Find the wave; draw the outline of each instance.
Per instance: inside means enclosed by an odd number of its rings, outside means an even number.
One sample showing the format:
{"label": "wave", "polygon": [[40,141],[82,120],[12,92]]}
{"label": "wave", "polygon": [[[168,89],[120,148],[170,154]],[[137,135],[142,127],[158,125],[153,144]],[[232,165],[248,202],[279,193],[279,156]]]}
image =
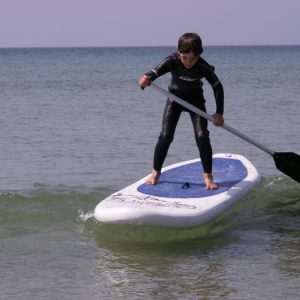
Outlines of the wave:
{"label": "wave", "polygon": [[[263,222],[264,226],[271,226],[279,223],[285,228],[299,228],[300,202],[300,185],[285,177],[265,177],[259,185],[249,193],[234,207],[212,222],[193,229],[184,229],[164,228],[152,226],[141,226],[109,224],[101,224],[93,218],[93,210],[98,203],[116,190],[110,187],[98,187],[94,188],[58,186],[35,185],[32,189],[18,192],[4,191],[0,192],[0,224],[4,225],[1,231],[1,235],[15,234],[18,228],[22,232],[26,227],[29,231],[38,228],[56,229],[60,227],[69,228],[71,231],[75,227],[83,231],[93,234],[98,241],[108,240],[127,241],[162,241],[166,242],[216,236],[232,228],[247,226],[254,226]],[[7,232],[2,231],[4,227],[12,229]]]}

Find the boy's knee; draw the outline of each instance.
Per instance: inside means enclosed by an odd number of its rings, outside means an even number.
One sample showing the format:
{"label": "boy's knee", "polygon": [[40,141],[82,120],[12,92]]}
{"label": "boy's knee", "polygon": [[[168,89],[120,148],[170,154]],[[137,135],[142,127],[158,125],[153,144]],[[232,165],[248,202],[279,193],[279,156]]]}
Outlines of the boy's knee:
{"label": "boy's knee", "polygon": [[173,140],[173,135],[167,134],[166,134],[162,132],[159,137],[159,139],[160,143],[167,144],[171,144]]}
{"label": "boy's knee", "polygon": [[197,143],[200,143],[205,144],[210,143],[209,133],[208,131],[204,132],[202,131],[198,131],[195,135],[195,139]]}

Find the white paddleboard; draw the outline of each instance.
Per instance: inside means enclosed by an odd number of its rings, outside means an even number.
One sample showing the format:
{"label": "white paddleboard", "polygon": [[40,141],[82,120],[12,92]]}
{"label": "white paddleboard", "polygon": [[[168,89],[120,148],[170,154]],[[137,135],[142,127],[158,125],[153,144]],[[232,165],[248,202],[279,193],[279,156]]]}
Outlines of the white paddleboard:
{"label": "white paddleboard", "polygon": [[195,159],[171,165],[162,169],[160,179],[156,185],[149,185],[143,184],[149,175],[129,186],[111,195],[99,203],[94,210],[94,216],[98,221],[106,223],[119,223],[166,226],[171,227],[184,228],[195,227],[208,222],[214,219],[238,201],[252,188],[258,184],[260,180],[260,176],[257,170],[251,162],[243,156],[234,154],[215,154],[213,157],[213,174],[215,183],[218,185],[218,189],[212,191],[206,190],[203,180],[203,169],[200,159]]}

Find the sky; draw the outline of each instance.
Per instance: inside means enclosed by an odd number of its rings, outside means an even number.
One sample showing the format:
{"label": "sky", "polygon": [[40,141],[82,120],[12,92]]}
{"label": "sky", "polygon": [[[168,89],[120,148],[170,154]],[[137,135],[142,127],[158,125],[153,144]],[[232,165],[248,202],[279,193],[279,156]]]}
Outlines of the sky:
{"label": "sky", "polygon": [[0,0],[0,48],[7,47],[69,47],[142,46],[172,46],[177,44],[178,37],[185,32],[196,32],[202,37],[203,45],[300,45],[300,0],[146,0],[20,0]]}

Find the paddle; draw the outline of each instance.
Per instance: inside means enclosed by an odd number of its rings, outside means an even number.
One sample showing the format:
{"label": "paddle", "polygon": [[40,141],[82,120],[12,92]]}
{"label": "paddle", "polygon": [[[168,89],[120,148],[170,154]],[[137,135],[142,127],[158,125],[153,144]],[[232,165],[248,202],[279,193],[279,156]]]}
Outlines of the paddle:
{"label": "paddle", "polygon": [[[261,144],[249,137],[228,125],[224,124],[222,127],[233,134],[239,137],[264,151],[273,157],[277,169],[284,173],[296,181],[300,183],[300,157],[298,154],[290,152],[276,152]],[[151,87],[155,88],[156,90],[170,99],[178,103],[191,111],[192,111],[206,119],[212,122],[214,121],[214,118],[210,115],[192,105],[180,98],[175,95],[170,93],[154,83],[151,83]]]}

